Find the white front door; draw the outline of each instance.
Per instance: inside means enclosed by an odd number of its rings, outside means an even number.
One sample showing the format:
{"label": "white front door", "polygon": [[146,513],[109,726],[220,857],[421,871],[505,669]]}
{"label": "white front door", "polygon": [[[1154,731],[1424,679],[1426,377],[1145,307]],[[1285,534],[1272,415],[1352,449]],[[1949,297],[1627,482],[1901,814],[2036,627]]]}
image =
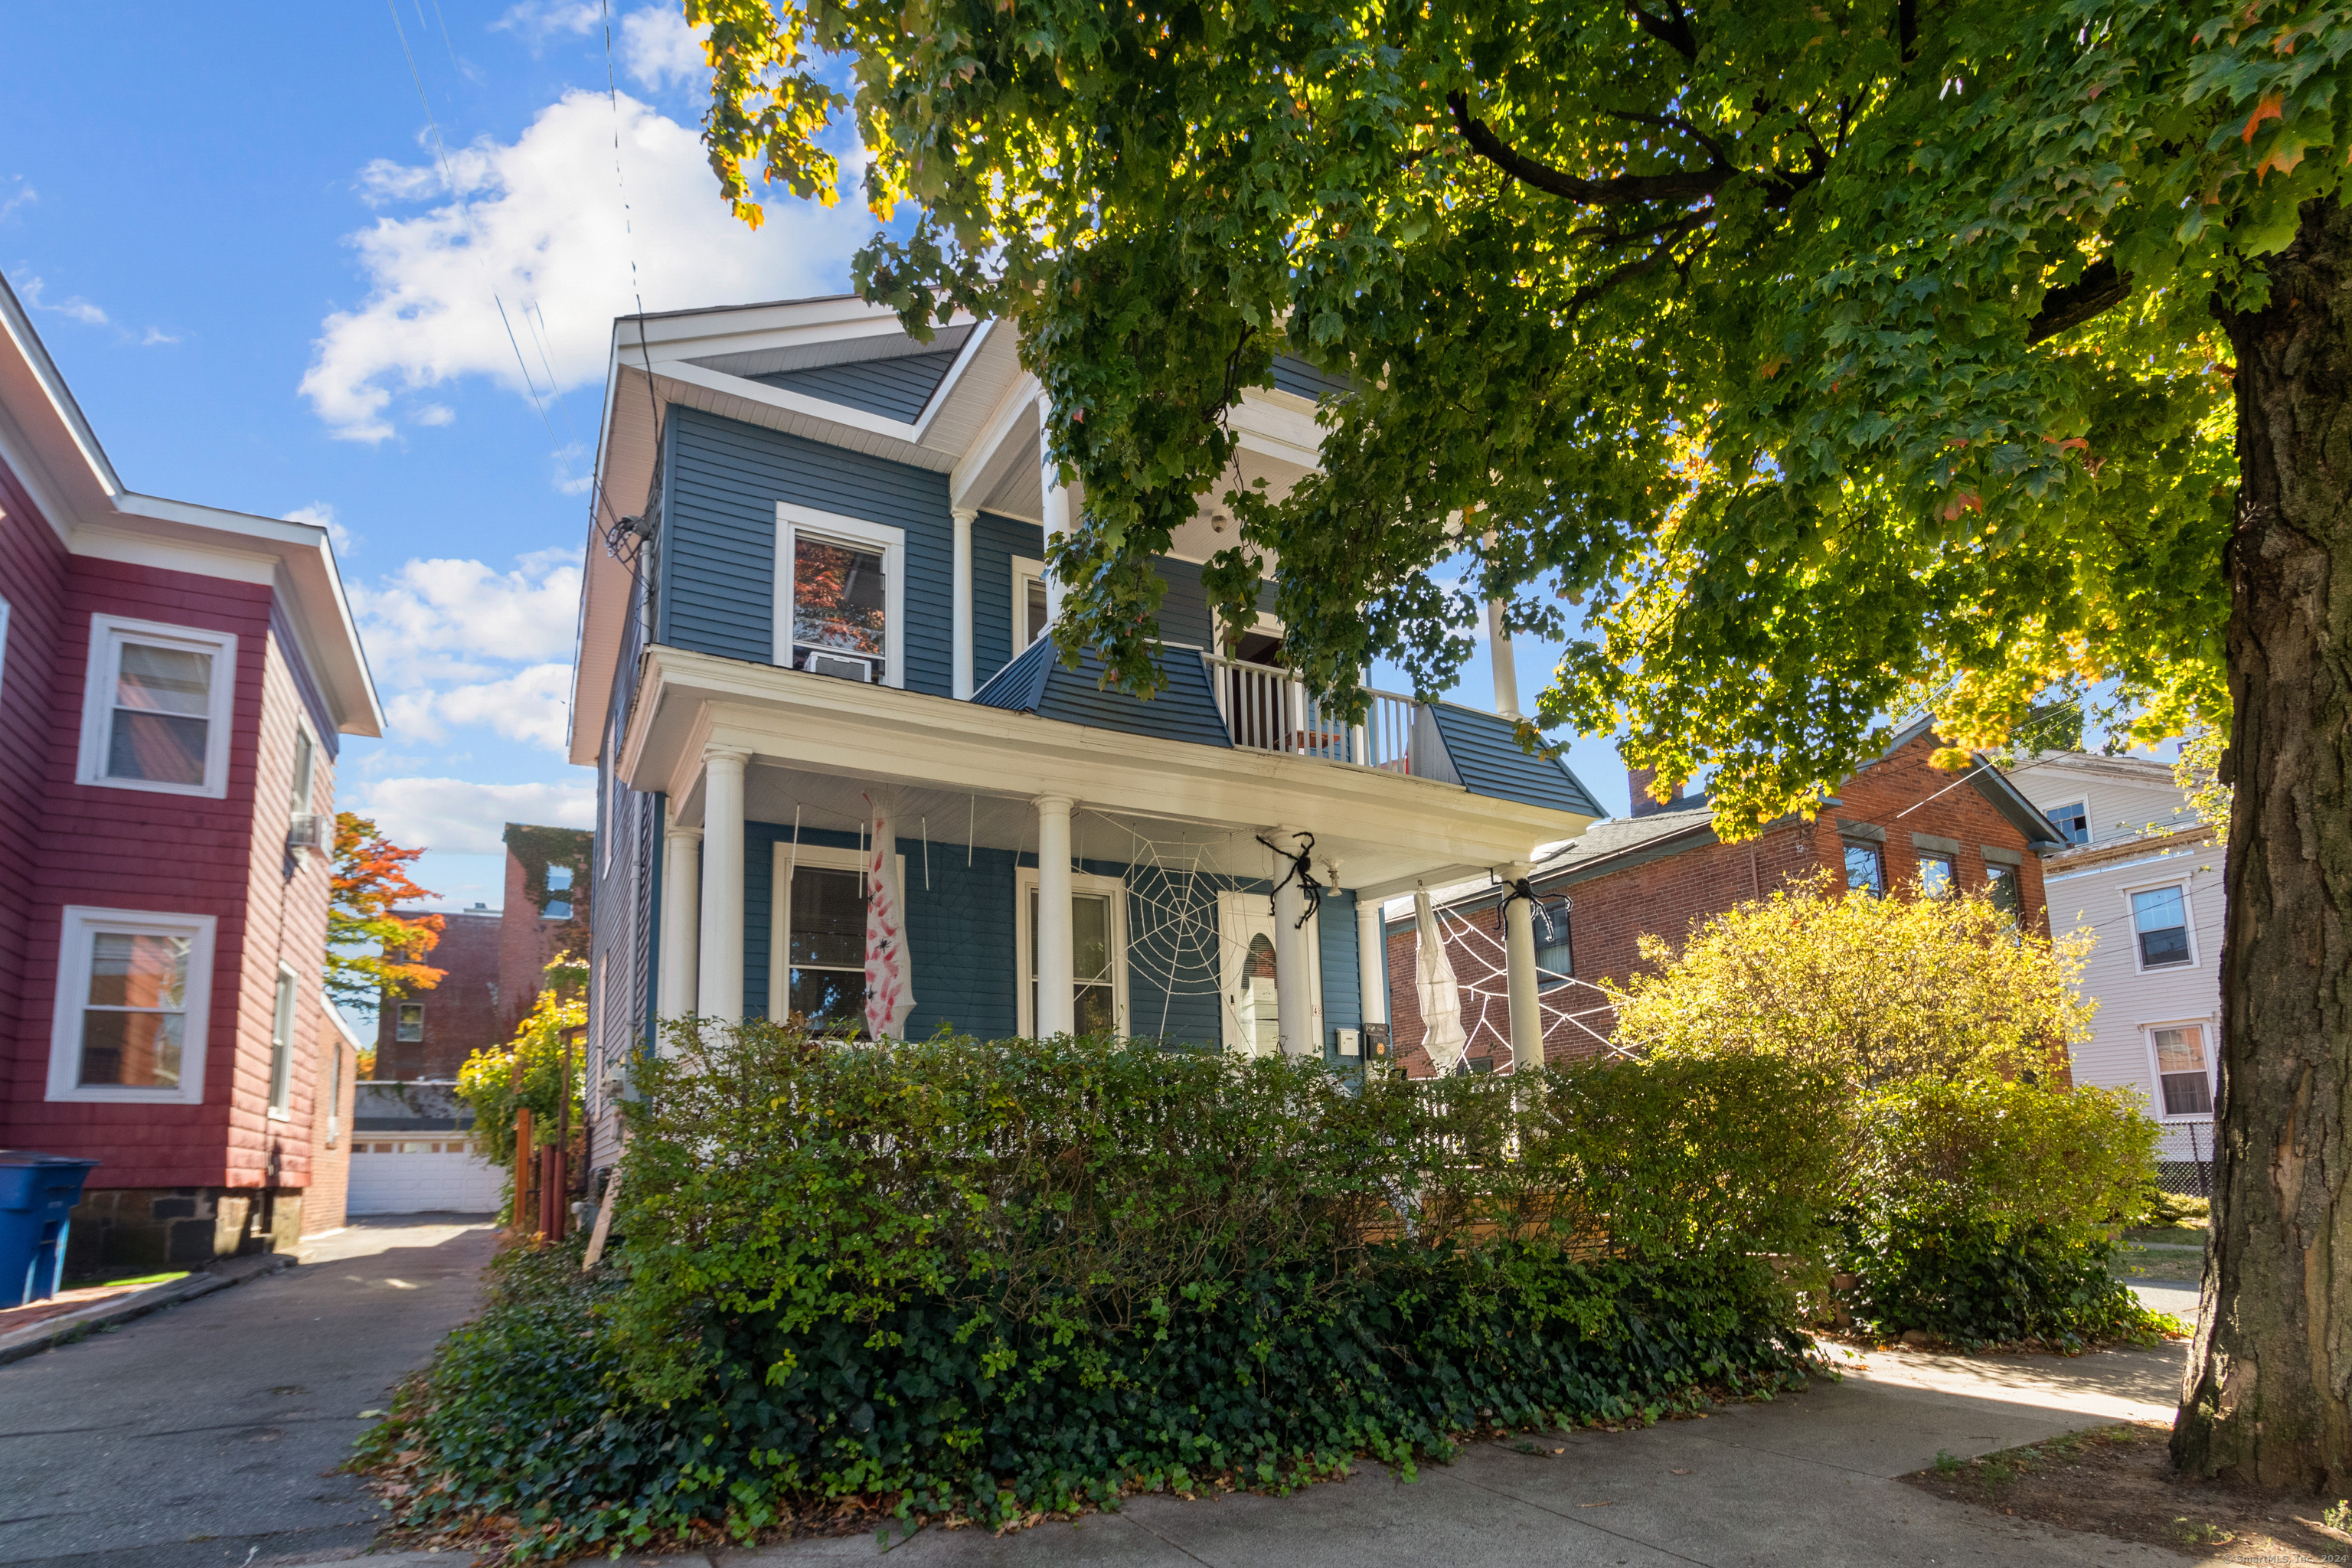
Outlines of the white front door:
{"label": "white front door", "polygon": [[[1278,973],[1276,960],[1276,921],[1266,894],[1228,892],[1219,895],[1219,951],[1221,955],[1223,1043],[1226,1049],[1251,1056],[1272,1056],[1279,1050],[1278,988],[1291,979]],[[1323,1038],[1319,966],[1319,915],[1309,918],[1303,932],[1310,960],[1305,982],[1308,988],[1311,1043]],[[1319,1055],[1319,1049],[1301,1053]]]}

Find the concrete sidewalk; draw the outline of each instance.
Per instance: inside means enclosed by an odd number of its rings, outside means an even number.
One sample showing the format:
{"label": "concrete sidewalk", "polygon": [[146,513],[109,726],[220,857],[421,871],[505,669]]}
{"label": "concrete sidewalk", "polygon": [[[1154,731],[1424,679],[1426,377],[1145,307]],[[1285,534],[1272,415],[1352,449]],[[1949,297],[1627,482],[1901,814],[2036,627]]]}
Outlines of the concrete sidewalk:
{"label": "concrete sidewalk", "polygon": [[304,1248],[301,1267],[185,1303],[0,1369],[0,1563],[50,1568],[255,1568],[357,1552],[373,1540],[380,1510],[354,1478],[331,1474],[399,1378],[423,1363],[444,1334],[477,1310],[479,1271],[494,1249],[490,1223],[459,1216],[393,1216],[366,1220]]}
{"label": "concrete sidewalk", "polygon": [[[891,1562],[905,1568],[1077,1568],[1093,1563],[1134,1568],[1443,1568],[1453,1563],[1738,1568],[1885,1568],[1889,1564],[2150,1568],[2191,1561],[2169,1552],[2047,1529],[1938,1500],[1894,1479],[1932,1464],[1939,1450],[1969,1457],[2108,1420],[2169,1414],[2185,1352],[2179,1346],[2084,1356],[1975,1358],[1884,1352],[1856,1361],[1843,1381],[1767,1405],[1735,1405],[1637,1432],[1553,1434],[1532,1457],[1502,1444],[1482,1445],[1403,1485],[1385,1467],[1361,1463],[1347,1482],[1314,1487],[1286,1499],[1232,1495],[1190,1502],[1161,1496],[1130,1500],[1120,1511],[994,1538],[979,1531],[927,1531],[891,1548]],[[646,1560],[677,1568],[783,1568],[876,1559],[873,1536]]]}

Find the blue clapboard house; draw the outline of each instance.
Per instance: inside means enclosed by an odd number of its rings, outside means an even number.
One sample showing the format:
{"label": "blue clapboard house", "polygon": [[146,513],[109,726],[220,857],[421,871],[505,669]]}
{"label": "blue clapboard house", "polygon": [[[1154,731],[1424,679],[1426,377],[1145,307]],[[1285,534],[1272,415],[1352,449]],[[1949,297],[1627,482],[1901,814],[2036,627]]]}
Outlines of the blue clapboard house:
{"label": "blue clapboard house", "polygon": [[[1378,903],[1418,886],[1521,875],[1538,847],[1578,836],[1601,812],[1564,765],[1520,751],[1510,713],[1381,694],[1362,724],[1339,723],[1283,666],[1283,628],[1269,616],[1236,637],[1212,626],[1199,565],[1234,537],[1212,500],[1163,558],[1166,689],[1148,701],[1103,687],[1097,664],[1064,668],[1043,635],[1058,608],[1044,544],[1080,502],[1041,461],[1041,395],[1004,323],[961,324],[918,342],[887,312],[846,297],[650,315],[616,321],[605,397],[573,700],[572,761],[596,768],[599,788],[592,1029],[596,1058],[617,1064],[677,1016],[861,1017],[866,847],[887,820],[913,965],[913,1037],[944,1027],[988,1037],[1095,1029],[1239,1051],[1356,1056],[1387,1016]],[[1284,362],[1276,389],[1249,393],[1235,413],[1241,479],[1286,489],[1317,463],[1316,399],[1334,390],[1306,364]]]}

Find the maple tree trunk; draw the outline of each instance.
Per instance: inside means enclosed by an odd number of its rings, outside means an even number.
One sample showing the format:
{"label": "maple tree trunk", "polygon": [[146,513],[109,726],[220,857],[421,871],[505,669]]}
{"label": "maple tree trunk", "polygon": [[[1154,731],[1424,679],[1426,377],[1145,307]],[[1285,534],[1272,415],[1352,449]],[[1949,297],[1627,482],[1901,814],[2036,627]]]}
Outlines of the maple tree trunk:
{"label": "maple tree trunk", "polygon": [[2293,246],[2265,261],[2271,298],[2258,312],[2217,311],[2237,352],[2235,387],[2241,485],[2228,567],[2232,596],[2226,647],[2235,721],[2224,774],[2235,790],[2229,839],[2213,1230],[2201,1291],[2201,1324],[2193,1346],[2171,1450],[2182,1470],[2331,1497],[2352,1492],[2352,1220],[2346,1205],[2352,1167],[2352,965],[2347,965],[2347,913],[2352,913],[2352,211],[2329,199],[2305,205]]}

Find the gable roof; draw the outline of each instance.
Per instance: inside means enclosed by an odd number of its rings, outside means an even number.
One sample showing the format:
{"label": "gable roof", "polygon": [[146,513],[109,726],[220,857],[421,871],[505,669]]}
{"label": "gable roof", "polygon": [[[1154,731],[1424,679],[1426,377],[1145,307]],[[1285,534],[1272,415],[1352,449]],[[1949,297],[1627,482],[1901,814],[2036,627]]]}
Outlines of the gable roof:
{"label": "gable roof", "polygon": [[[1972,768],[1962,776],[2001,815],[2019,829],[2031,849],[2044,853],[2066,847],[2069,843],[2045,815],[2026,797],[2006,773],[1980,753],[1972,753]],[[1877,761],[1885,761],[1919,739],[1933,737],[1932,716],[1919,718],[1899,730]]]}

